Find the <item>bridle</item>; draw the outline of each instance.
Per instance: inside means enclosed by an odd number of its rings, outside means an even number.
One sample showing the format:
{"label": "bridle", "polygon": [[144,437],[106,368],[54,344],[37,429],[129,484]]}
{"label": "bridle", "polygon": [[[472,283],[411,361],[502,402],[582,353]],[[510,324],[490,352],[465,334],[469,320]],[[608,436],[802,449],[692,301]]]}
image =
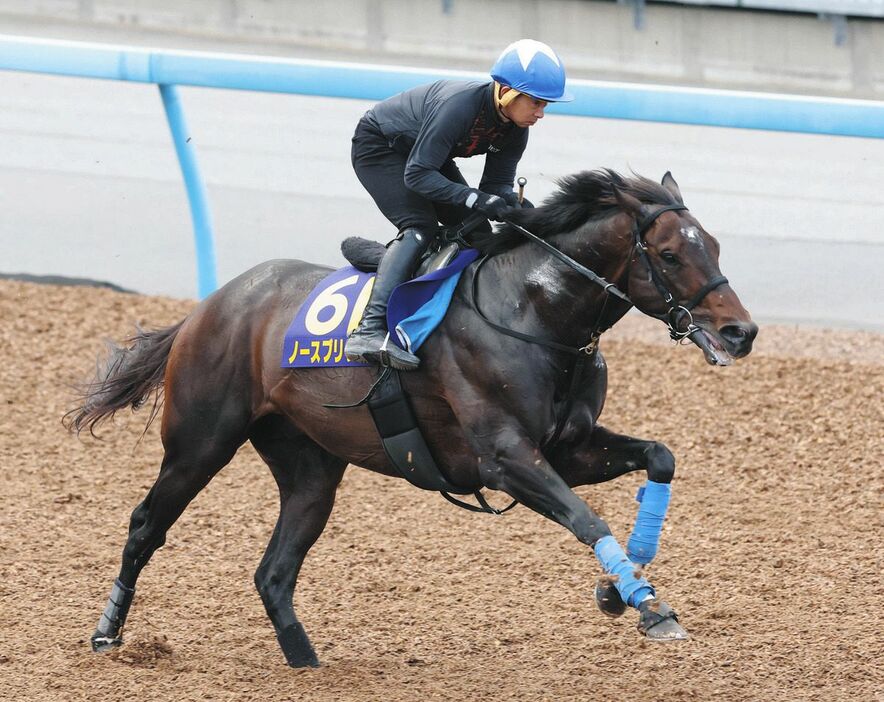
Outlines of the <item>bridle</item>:
{"label": "bridle", "polygon": [[[644,235],[662,213],[669,211],[688,211],[685,205],[668,205],[650,213],[640,220],[636,220],[633,229],[635,250],[639,258],[648,270],[652,282],[668,307],[668,311],[663,315],[655,315],[667,324],[671,338],[679,342],[700,329],[694,323],[691,311],[711,292],[720,286],[728,283],[728,279],[722,275],[710,279],[688,300],[683,303],[677,303],[660,275],[652,264],[647,252],[648,247],[643,239]],[[686,314],[687,325],[684,331],[678,330]]]}
{"label": "bridle", "polygon": [[[711,292],[730,281],[722,275],[711,278],[687,301],[677,302],[662,277],[651,262],[644,236],[662,213],[670,211],[688,211],[687,207],[682,204],[664,206],[647,214],[641,219],[636,219],[633,228],[633,248],[648,271],[652,282],[668,307],[667,313],[654,316],[667,324],[670,336],[674,341],[680,341],[701,330],[695,325],[691,311]],[[612,325],[605,326],[604,314],[609,298],[613,296],[633,306],[632,300],[613,283],[609,282],[545,240],[518,224],[509,222],[511,226],[587,279],[600,286],[607,295],[601,312],[592,329],[589,342],[581,347],[573,347],[514,331],[490,321],[478,308],[477,295],[478,272],[490,256],[484,256],[473,271],[472,302],[474,309],[481,318],[498,331],[522,340],[575,354],[581,353],[591,355],[597,349],[599,337]],[[686,315],[687,325],[683,332],[679,328]]]}

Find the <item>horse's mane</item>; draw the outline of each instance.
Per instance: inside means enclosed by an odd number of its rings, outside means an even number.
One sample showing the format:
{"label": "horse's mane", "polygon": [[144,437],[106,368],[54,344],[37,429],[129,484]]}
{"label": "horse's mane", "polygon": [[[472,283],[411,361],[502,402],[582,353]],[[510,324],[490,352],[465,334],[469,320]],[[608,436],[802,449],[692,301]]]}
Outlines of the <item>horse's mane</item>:
{"label": "horse's mane", "polygon": [[[556,183],[559,189],[548,197],[541,206],[531,209],[517,210],[512,213],[511,220],[543,238],[576,229],[590,220],[599,220],[612,215],[620,209],[614,193],[615,188],[634,197],[647,204],[677,204],[676,198],[663,186],[642,176],[625,177],[610,169],[591,170],[560,178]],[[493,232],[475,232],[471,238],[471,244],[484,253],[495,254],[508,250],[526,241],[525,237],[509,224],[503,223]]]}

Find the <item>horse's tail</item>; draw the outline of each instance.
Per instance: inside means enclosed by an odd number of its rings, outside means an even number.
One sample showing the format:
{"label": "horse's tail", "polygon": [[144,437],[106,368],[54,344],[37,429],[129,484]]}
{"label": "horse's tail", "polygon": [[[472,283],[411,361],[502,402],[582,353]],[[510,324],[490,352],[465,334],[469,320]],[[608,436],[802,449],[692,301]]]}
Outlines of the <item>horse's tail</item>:
{"label": "horse's tail", "polygon": [[122,347],[108,341],[108,355],[104,363],[98,365],[95,378],[90,382],[79,388],[78,407],[68,412],[63,420],[69,431],[79,433],[86,427],[93,435],[96,425],[115,414],[119,410],[129,405],[135,410],[141,407],[156,390],[154,402],[147,424],[146,430],[159,412],[163,380],[170,349],[185,320],[172,326],[148,331],[137,327],[135,334],[126,340]]}

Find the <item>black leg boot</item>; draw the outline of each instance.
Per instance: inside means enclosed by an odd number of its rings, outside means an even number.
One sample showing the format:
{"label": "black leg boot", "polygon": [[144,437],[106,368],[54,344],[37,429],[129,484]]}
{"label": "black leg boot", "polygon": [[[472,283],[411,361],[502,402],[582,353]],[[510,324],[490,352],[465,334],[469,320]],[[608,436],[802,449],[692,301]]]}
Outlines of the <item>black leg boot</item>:
{"label": "black leg boot", "polygon": [[389,341],[386,323],[386,314],[389,297],[396,286],[411,277],[423,252],[429,244],[429,238],[414,227],[405,230],[400,238],[391,243],[379,266],[376,279],[360,325],[350,336],[346,342],[345,353],[347,360],[378,364],[382,359],[394,368],[401,370],[414,370],[419,366],[420,358]]}

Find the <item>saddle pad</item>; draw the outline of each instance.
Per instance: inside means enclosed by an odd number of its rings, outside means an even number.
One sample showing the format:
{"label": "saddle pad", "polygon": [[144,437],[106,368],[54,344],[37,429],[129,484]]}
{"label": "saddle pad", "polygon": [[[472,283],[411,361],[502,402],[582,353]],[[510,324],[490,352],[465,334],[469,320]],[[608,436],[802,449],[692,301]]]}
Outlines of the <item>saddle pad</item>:
{"label": "saddle pad", "polygon": [[440,324],[446,313],[462,271],[479,256],[479,252],[474,249],[466,249],[461,251],[447,266],[397,286],[390,297],[387,314],[388,329],[395,333],[390,336],[401,347],[413,353],[419,348],[434,329]]}
{"label": "saddle pad", "polygon": [[[343,350],[347,338],[360,322],[371,293],[375,277],[374,273],[361,272],[350,265],[331,273],[314,288],[299,308],[285,335],[280,366],[286,368],[363,366],[367,364],[347,361]],[[397,334],[391,334],[391,340],[403,348],[416,349],[443,319],[461,271],[479,255],[476,250],[464,250],[448,266],[416,279],[401,284],[392,293],[388,309],[388,329],[402,327],[408,344],[399,340]]]}
{"label": "saddle pad", "polygon": [[292,368],[309,367],[362,366],[366,364],[348,362],[344,354],[344,346],[347,337],[359,323],[369,298],[375,277],[373,273],[361,272],[350,265],[331,273],[314,288],[299,308],[285,335],[281,366]]}

